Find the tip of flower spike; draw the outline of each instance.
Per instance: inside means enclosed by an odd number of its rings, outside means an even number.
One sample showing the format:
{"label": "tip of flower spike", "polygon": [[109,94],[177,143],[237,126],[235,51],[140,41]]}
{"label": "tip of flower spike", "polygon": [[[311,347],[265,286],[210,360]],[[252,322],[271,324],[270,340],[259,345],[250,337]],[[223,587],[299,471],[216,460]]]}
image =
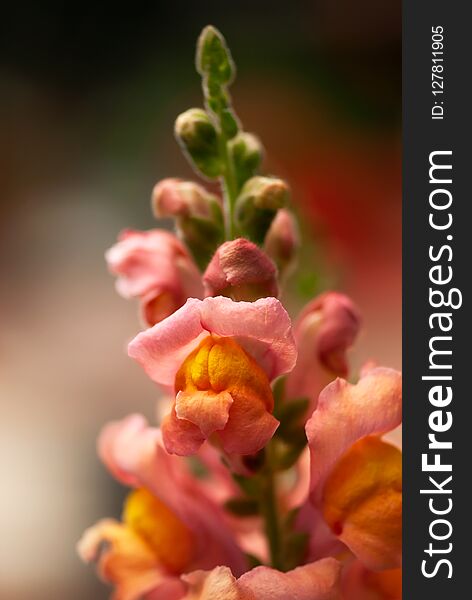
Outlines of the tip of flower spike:
{"label": "tip of flower spike", "polygon": [[235,66],[230,53],[229,49],[223,36],[214,26],[208,25],[202,31],[197,42],[196,63],[196,68],[200,75],[210,77],[215,83],[224,84],[229,84],[233,80],[235,73]]}

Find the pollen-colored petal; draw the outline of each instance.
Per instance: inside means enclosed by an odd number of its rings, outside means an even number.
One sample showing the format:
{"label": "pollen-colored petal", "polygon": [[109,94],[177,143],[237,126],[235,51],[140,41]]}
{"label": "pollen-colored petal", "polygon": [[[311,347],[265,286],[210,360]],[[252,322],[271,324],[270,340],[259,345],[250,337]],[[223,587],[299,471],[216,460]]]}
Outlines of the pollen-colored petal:
{"label": "pollen-colored petal", "polygon": [[189,529],[168,506],[154,496],[145,488],[139,488],[130,493],[126,500],[123,512],[123,520],[126,525],[139,536],[147,542],[152,549],[157,560],[161,564],[169,571],[175,573],[180,573],[189,565],[196,548],[193,534]]}
{"label": "pollen-colored petal", "polygon": [[78,544],[78,553],[85,562],[98,561],[99,575],[106,581],[112,583],[117,587],[114,597],[118,600],[137,600],[163,582],[166,577],[160,568],[153,551],[143,539],[129,528],[113,520],[103,520],[87,530],[83,535]]}
{"label": "pollen-colored petal", "polygon": [[272,415],[273,405],[272,391],[267,375],[252,357],[247,354],[233,339],[213,336],[208,336],[200,344],[185,360],[176,376],[175,387],[177,393],[174,414],[164,421],[163,426],[164,441],[169,452],[176,451],[180,454],[186,451],[194,453],[201,443],[198,433],[190,425],[195,425],[206,439],[214,433],[219,439],[224,450],[229,454],[253,454],[262,448],[273,434],[279,423]]}
{"label": "pollen-colored petal", "polygon": [[374,569],[394,568],[400,566],[402,550],[402,476],[401,453],[398,449],[374,436],[369,436],[356,442],[337,463],[325,483],[322,501],[322,507],[324,518],[333,531],[354,553],[364,564]]}

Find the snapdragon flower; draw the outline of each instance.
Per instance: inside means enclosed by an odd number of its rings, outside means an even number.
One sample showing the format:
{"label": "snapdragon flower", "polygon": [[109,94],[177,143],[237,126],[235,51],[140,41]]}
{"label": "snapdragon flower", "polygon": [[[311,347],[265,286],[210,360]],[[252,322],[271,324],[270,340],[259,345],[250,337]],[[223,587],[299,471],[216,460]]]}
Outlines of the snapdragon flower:
{"label": "snapdragon flower", "polygon": [[128,351],[165,395],[158,400],[159,427],[152,427],[138,414],[107,425],[99,436],[98,454],[112,475],[129,489],[120,519],[103,519],[85,531],[77,549],[85,562],[97,561],[99,575],[114,586],[113,600],[399,600],[401,596],[401,451],[386,438],[401,422],[401,373],[369,361],[354,384],[347,354],[358,336],[361,318],[352,300],[340,292],[324,292],[307,304],[293,324],[279,298],[294,267],[300,239],[293,213],[287,208],[289,193],[286,181],[257,173],[264,150],[257,137],[245,131],[231,104],[229,86],[235,78],[235,65],[222,35],[211,25],[203,30],[197,46],[196,67],[202,78],[204,108],[190,108],[177,118],[174,135],[197,174],[221,183],[221,197],[194,182],[173,178],[161,180],[152,191],[152,207],[156,218],[173,218],[176,234],[158,229],[123,232],[106,256],[110,271],[117,276],[116,288],[122,296],[139,298],[144,328],[128,345]]}
{"label": "snapdragon flower", "polygon": [[200,273],[185,246],[171,232],[156,229],[148,231],[126,230],[119,235],[118,242],[106,252],[106,258],[110,272],[118,276],[116,287],[119,294],[125,298],[140,298],[141,314],[143,322],[150,326],[162,320],[183,305],[189,296],[203,297],[203,290]]}
{"label": "snapdragon flower", "polygon": [[165,387],[174,387],[175,403],[171,413],[163,420],[162,427],[164,444],[169,452],[181,455],[194,454],[207,438],[220,445],[229,454],[253,454],[265,446],[279,424],[273,415],[273,396],[269,381],[293,368],[296,358],[296,350],[289,317],[280,302],[274,298],[259,299],[255,302],[235,302],[225,297],[210,298],[202,300],[189,299],[185,305],[166,320],[139,334],[129,345],[129,355],[138,361],[152,380]]}

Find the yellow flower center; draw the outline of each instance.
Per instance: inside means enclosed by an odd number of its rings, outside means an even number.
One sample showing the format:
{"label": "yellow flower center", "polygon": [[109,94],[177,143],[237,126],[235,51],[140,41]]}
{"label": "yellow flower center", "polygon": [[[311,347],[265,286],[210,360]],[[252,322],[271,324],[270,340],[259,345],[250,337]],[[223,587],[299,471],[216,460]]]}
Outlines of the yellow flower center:
{"label": "yellow flower center", "polygon": [[185,524],[163,503],[144,488],[140,488],[133,491],[127,496],[123,512],[123,520],[126,525],[143,539],[151,547],[159,563],[173,573],[181,573],[189,563],[192,557],[194,549],[193,536]]}
{"label": "yellow flower center", "polygon": [[372,548],[377,544],[376,540],[380,540],[384,546],[388,546],[389,552],[393,557],[401,552],[402,528],[401,520],[402,508],[402,475],[401,452],[393,446],[374,436],[368,436],[355,443],[336,464],[325,485],[322,503],[323,515],[333,532],[342,538],[345,530],[354,531],[372,542]]}
{"label": "yellow flower center", "polygon": [[214,336],[210,335],[204,339],[200,344],[185,360],[178,372],[175,381],[176,391],[211,391],[219,393],[225,390],[230,391],[245,388],[250,388],[264,399],[268,409],[273,409],[273,399],[269,381],[266,374],[253,358],[246,353],[232,338]]}
{"label": "yellow flower center", "polygon": [[[249,430],[263,414],[271,413],[273,409],[273,395],[267,375],[254,359],[250,356],[231,338],[219,337],[210,335],[186,358],[176,376],[175,383],[177,416],[190,421],[197,425],[207,437],[228,427],[235,429],[234,434],[238,436],[245,436],[244,428]],[[229,421],[231,409],[231,423]]]}

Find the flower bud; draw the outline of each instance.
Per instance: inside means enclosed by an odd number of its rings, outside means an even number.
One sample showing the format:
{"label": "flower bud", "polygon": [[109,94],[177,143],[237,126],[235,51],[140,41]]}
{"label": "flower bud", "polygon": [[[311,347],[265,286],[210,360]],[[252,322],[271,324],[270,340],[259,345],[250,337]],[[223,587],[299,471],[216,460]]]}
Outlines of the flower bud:
{"label": "flower bud", "polygon": [[214,205],[221,210],[219,199],[197,183],[182,180],[174,178],[168,178],[159,182],[154,188],[152,194],[152,208],[154,215],[158,218],[172,217],[175,218],[196,217],[210,219],[213,215]]}
{"label": "flower bud", "polygon": [[180,237],[184,240],[187,246],[191,251],[198,265],[203,268],[207,265],[216,248],[223,241],[223,215],[220,200],[201,186],[193,182],[184,181],[177,179],[169,178],[158,183],[153,190],[152,199],[153,214],[158,218],[165,217],[174,217],[176,221],[176,227]]}
{"label": "flower bud", "polygon": [[257,137],[250,133],[245,132],[241,132],[229,142],[228,147],[233,162],[239,190],[243,186],[244,182],[253,177],[262,160],[263,154],[263,149],[262,145]]}
{"label": "flower bud", "polygon": [[277,211],[287,203],[289,196],[288,186],[283,180],[269,177],[256,176],[248,180],[243,187],[240,195],[237,200],[235,208],[235,215],[236,221],[242,233],[256,243],[262,244],[269,228],[275,216]]}
{"label": "flower bud", "polygon": [[222,169],[217,132],[207,113],[202,109],[195,108],[190,109],[178,116],[175,125],[175,135],[191,164],[204,176],[211,178],[216,178],[221,174]]}
{"label": "flower bud", "polygon": [[310,402],[308,413],[309,415],[316,407],[321,390],[337,377],[346,377],[349,372],[349,366],[347,353],[357,337],[360,328],[361,318],[358,310],[350,298],[337,292],[325,292],[309,303],[303,310],[294,323],[294,332],[298,349],[298,357],[297,364],[287,378],[285,390],[287,399],[300,398],[308,398]]}
{"label": "flower bud", "polygon": [[235,73],[235,68],[230,51],[222,34],[214,27],[210,25],[203,29],[197,43],[196,66],[197,70],[202,76],[206,76],[216,83],[221,85],[231,83]]}
{"label": "flower bud", "polygon": [[299,244],[299,235],[296,221],[294,215],[286,209],[280,209],[273,220],[265,238],[264,245],[264,249],[277,266],[281,277],[286,277],[294,267],[296,255]]}
{"label": "flower bud", "polygon": [[243,238],[223,243],[217,250],[207,268],[203,278],[206,296],[216,296],[221,295],[229,297],[237,301],[254,301],[259,298],[273,296],[278,297],[277,271],[275,265],[259,247]]}

